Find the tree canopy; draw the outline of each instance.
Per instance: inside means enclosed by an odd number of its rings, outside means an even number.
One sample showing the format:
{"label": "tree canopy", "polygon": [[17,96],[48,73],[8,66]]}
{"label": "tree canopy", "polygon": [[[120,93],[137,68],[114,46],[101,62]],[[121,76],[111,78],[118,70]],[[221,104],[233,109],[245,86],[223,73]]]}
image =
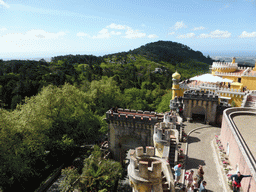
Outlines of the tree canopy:
{"label": "tree canopy", "polygon": [[25,104],[17,106],[16,110],[9,112],[5,110],[0,110],[1,121],[0,128],[0,144],[1,162],[0,169],[1,175],[0,186],[7,187],[15,183],[22,184],[30,178],[35,176],[40,177],[40,174],[44,169],[52,158],[55,163],[62,160],[66,155],[70,155],[75,146],[79,146],[85,143],[94,143],[102,133],[104,133],[103,129],[105,122],[98,116],[88,109],[88,105],[86,102],[86,96],[83,92],[71,85],[67,84],[60,88],[50,85],[42,89],[38,95],[25,99]]}
{"label": "tree canopy", "polygon": [[69,188],[69,191],[76,189],[80,191],[114,191],[117,181],[121,178],[122,174],[122,168],[120,163],[112,160],[108,160],[103,157],[102,153],[96,144],[92,153],[89,157],[84,160],[84,166],[81,174],[79,174],[75,168],[70,167],[63,170],[63,174],[65,176],[61,183],[61,191],[67,191]]}

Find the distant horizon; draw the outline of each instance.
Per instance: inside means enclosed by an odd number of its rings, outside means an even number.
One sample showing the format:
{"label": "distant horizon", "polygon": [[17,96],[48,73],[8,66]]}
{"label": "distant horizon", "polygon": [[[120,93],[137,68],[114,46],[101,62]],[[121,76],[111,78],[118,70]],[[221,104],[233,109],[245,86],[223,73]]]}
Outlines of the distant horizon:
{"label": "distant horizon", "polygon": [[[95,52],[81,53],[83,52],[77,53],[64,53],[48,55],[47,54],[43,56],[37,55],[32,55],[30,56],[26,55],[22,55],[11,57],[0,57],[0,59],[5,60],[3,61],[10,60],[37,60],[44,59],[49,62],[52,57],[68,55],[88,55],[101,56],[118,53],[121,52],[128,52],[129,50],[127,51],[119,51],[113,52],[115,51],[109,52]],[[207,57],[208,55],[212,58],[219,57],[255,57],[256,60],[256,52],[255,50],[247,51],[232,51],[234,50],[221,51],[215,50],[217,51],[203,51],[197,50],[203,53],[203,55]]]}

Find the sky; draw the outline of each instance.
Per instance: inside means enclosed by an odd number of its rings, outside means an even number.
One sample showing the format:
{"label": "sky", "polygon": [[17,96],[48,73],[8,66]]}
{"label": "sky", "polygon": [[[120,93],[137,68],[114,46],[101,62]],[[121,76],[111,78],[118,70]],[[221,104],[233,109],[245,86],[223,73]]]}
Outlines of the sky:
{"label": "sky", "polygon": [[148,43],[159,41],[159,40],[176,42],[184,44],[195,50],[203,52],[205,54],[222,54],[233,52],[241,52],[256,56],[256,0],[127,0],[123,1],[113,0],[25,0],[0,0],[0,59],[11,59],[35,57],[50,57],[59,55],[74,54],[91,54],[99,56],[101,55],[132,50]]}

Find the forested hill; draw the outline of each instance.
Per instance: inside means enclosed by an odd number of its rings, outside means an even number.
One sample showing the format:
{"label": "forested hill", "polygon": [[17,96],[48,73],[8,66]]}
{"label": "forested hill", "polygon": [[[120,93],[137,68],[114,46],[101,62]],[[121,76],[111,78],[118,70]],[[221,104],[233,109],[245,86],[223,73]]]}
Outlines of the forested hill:
{"label": "forested hill", "polygon": [[[24,100],[27,95],[29,97],[37,94],[41,90],[43,86],[54,85],[58,86],[62,85],[66,82],[77,87],[81,87],[95,80],[97,81],[101,80],[103,76],[112,77],[123,94],[127,89],[135,88],[141,90],[146,90],[150,89],[152,91],[158,88],[165,91],[171,89],[172,81],[171,75],[177,70],[181,75],[181,81],[196,75],[205,73],[209,71],[209,64],[213,63],[209,56],[205,57],[201,52],[193,50],[187,46],[179,43],[168,41],[159,41],[144,45],[136,49],[127,52],[123,52],[101,56],[85,55],[70,55],[58,56],[51,58],[51,62],[47,62],[43,59],[39,61],[23,60],[16,60],[6,61],[0,60],[0,103],[1,107],[15,109],[16,105]],[[155,100],[160,99],[161,94],[149,98],[151,104]],[[156,103],[153,107],[143,107],[143,109],[154,110],[158,107]]]}
{"label": "forested hill", "polygon": [[203,62],[208,64],[212,64],[213,60],[208,56],[207,57],[203,55],[200,51],[195,51],[186,45],[180,43],[169,41],[159,41],[157,42],[149,43],[131,51],[127,52],[118,53],[107,55],[105,57],[117,55],[115,56],[124,56],[128,54],[132,54],[141,55],[145,56],[148,59],[157,62],[163,61],[173,63],[171,64],[175,65],[178,63],[183,62],[189,59],[192,59],[196,61]]}
{"label": "forested hill", "polygon": [[187,60],[192,59],[196,61],[203,62],[208,64],[212,64],[213,60],[208,56],[204,56],[200,51],[196,51],[187,46],[180,43],[169,41],[159,41],[157,42],[149,43],[133,50],[111,54],[104,55],[103,57],[99,57],[91,55],[70,55],[51,57],[51,61],[55,62],[66,59],[70,63],[85,63],[89,64],[94,63],[100,63],[104,61],[103,58],[117,57],[117,61],[125,61],[128,55],[140,55],[145,57],[146,59],[157,62],[162,62],[160,61],[168,62],[174,65]]}

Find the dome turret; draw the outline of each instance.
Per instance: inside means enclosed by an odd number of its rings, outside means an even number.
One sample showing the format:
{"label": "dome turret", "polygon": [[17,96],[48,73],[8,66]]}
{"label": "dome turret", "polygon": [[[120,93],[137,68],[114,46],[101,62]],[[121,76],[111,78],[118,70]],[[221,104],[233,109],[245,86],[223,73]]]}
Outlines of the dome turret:
{"label": "dome turret", "polygon": [[179,80],[181,76],[177,71],[172,75],[173,80],[174,79],[175,79]]}

